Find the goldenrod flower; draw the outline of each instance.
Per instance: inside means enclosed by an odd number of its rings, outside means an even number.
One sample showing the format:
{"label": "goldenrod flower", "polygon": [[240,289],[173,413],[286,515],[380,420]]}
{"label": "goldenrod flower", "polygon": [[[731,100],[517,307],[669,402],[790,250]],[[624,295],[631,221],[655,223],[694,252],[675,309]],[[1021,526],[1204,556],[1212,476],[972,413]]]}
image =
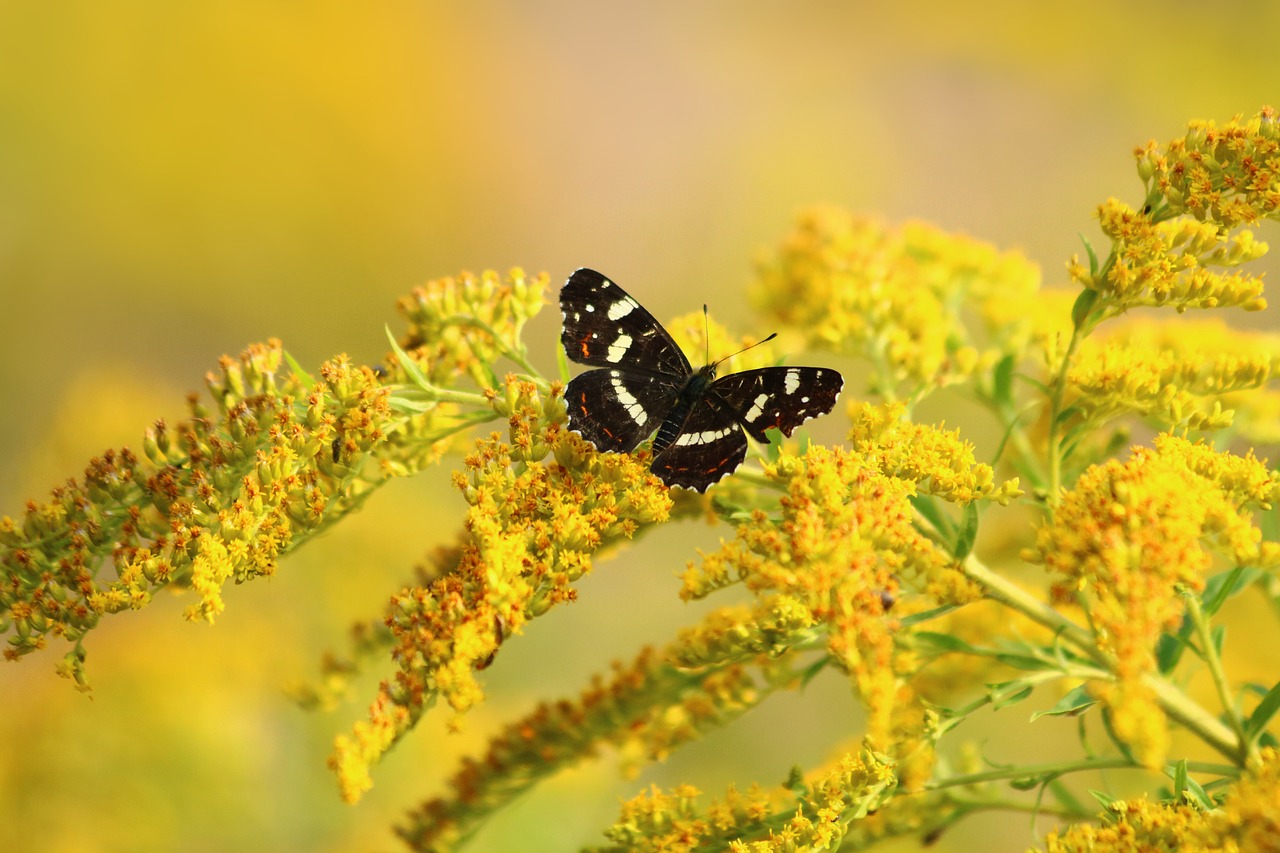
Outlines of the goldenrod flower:
{"label": "goldenrod flower", "polygon": [[1103,853],[1138,850],[1181,852],[1186,851],[1274,851],[1280,848],[1280,756],[1274,748],[1269,747],[1261,751],[1259,760],[1228,790],[1219,807],[1210,811],[1189,803],[1151,802],[1144,798],[1116,801],[1107,808],[1101,825],[1078,824],[1050,833],[1046,840],[1047,853]]}
{"label": "goldenrod flower", "polygon": [[722,642],[764,651],[813,625],[824,628],[829,655],[846,670],[869,712],[868,737],[883,746],[909,740],[915,735],[903,729],[903,721],[921,722],[913,697],[903,686],[896,670],[892,620],[886,616],[881,592],[895,590],[900,582],[925,590],[950,570],[950,559],[914,528],[909,501],[910,484],[879,474],[856,454],[812,445],[803,457],[784,456],[766,472],[787,491],[775,516],[757,508],[751,519],[739,526],[735,538],[687,569],[682,596],[697,599],[740,579],[756,598],[758,623],[748,623],[740,636],[729,635]]}
{"label": "goldenrod flower", "polygon": [[508,375],[502,390],[489,393],[496,411],[508,416],[508,442],[496,433],[478,441],[453,481],[469,505],[464,524],[468,535],[455,570],[425,587],[407,589],[393,597],[385,619],[395,639],[392,655],[399,669],[393,682],[384,685],[370,710],[370,722],[337,740],[331,766],[338,771],[344,799],[356,800],[369,785],[368,766],[415,723],[429,702],[439,696],[461,713],[483,698],[474,671],[493,657],[503,633],[517,633],[527,620],[575,597],[574,582],[591,568],[591,554],[611,541],[631,537],[644,525],[665,521],[672,506],[667,490],[640,460],[628,454],[597,453],[577,435],[563,428],[563,402],[540,393],[533,381]]}
{"label": "goldenrod flower", "polygon": [[966,504],[978,500],[989,500],[1004,506],[1021,494],[1017,478],[997,484],[991,466],[975,462],[973,443],[961,439],[959,430],[948,431],[935,427],[913,423],[905,419],[905,405],[899,404],[876,405],[855,401],[848,406],[854,425],[849,437],[854,450],[863,458],[871,460],[877,469],[886,475],[914,483],[921,493],[933,495],[951,502]]}
{"label": "goldenrod flower", "polygon": [[861,820],[888,800],[896,783],[890,767],[875,753],[864,748],[859,755],[845,754],[833,767],[797,792],[786,806],[780,792],[769,796],[756,787],[744,795],[731,787],[723,799],[714,801],[704,811],[698,807],[699,790],[687,785],[665,792],[655,787],[623,804],[619,821],[604,833],[613,844],[598,852],[690,851],[711,846],[743,853],[791,853],[806,850],[837,849]]}
{"label": "goldenrod flower", "polygon": [[1262,279],[1240,272],[1228,272],[1231,268],[1263,256],[1268,248],[1246,231],[1232,237],[1220,231],[1216,224],[1184,219],[1160,222],[1150,210],[1136,210],[1113,197],[1100,206],[1097,213],[1103,233],[1112,240],[1112,263],[1100,269],[1086,268],[1075,258],[1068,268],[1073,280],[1109,299],[1110,314],[1141,306],[1173,307],[1180,312],[1193,308],[1239,307],[1253,311],[1265,309]]}
{"label": "goldenrod flower", "polygon": [[1127,462],[1113,461],[1090,468],[1062,499],[1051,522],[1039,530],[1031,559],[1062,578],[1053,587],[1060,598],[1070,600],[1075,593],[1085,593],[1098,647],[1114,658],[1117,683],[1095,689],[1111,710],[1116,731],[1146,766],[1162,765],[1169,741],[1163,714],[1140,677],[1155,670],[1154,647],[1159,633],[1174,626],[1182,615],[1178,587],[1200,591],[1212,561],[1211,549],[1223,552],[1235,565],[1271,565],[1280,560],[1280,545],[1263,542],[1245,507],[1265,504],[1279,494],[1280,480],[1256,460],[1224,454],[1170,435],[1159,438],[1154,449],[1137,447]]}
{"label": "goldenrod flower", "polygon": [[1219,320],[1183,320],[1174,325],[1145,318],[1086,341],[1067,373],[1068,402],[1076,408],[1082,421],[1095,427],[1119,415],[1132,413],[1147,417],[1163,428],[1182,427],[1208,431],[1224,429],[1234,424],[1234,404],[1243,407],[1242,426],[1249,429],[1267,428],[1255,415],[1259,404],[1266,399],[1267,394],[1250,394],[1280,373],[1280,336],[1231,329]]}
{"label": "goldenrod flower", "polygon": [[909,223],[895,230],[874,219],[857,217],[835,207],[821,207],[802,212],[795,228],[774,256],[761,263],[755,295],[757,303],[780,321],[806,331],[815,347],[867,358],[876,370],[874,391],[887,396],[918,397],[931,390],[959,382],[992,365],[1010,348],[1000,337],[1008,327],[1014,337],[1026,337],[1022,326],[996,326],[990,345],[968,328],[962,312],[973,305],[982,309],[1006,300],[1023,298],[1039,289],[1039,270],[1018,253],[1002,252],[987,244],[947,233],[922,223]]}
{"label": "goldenrod flower", "polygon": [[1189,213],[1199,220],[1217,223],[1229,229],[1241,224],[1254,224],[1264,218],[1280,219],[1280,128],[1274,108],[1266,107],[1246,122],[1240,114],[1220,128],[1212,121],[1199,120],[1189,123],[1187,135],[1173,140],[1162,151],[1153,140],[1135,151],[1139,173],[1152,196],[1173,215]]}

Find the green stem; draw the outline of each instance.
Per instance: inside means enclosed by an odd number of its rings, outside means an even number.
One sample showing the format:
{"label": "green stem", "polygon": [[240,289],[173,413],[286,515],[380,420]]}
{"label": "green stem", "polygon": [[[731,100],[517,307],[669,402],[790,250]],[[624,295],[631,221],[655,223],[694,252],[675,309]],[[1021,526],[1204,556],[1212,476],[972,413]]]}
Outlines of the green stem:
{"label": "green stem", "polygon": [[1202,653],[1211,675],[1225,716],[1238,741],[1237,759],[1242,761],[1257,757],[1257,747],[1251,744],[1245,730],[1244,722],[1232,699],[1230,690],[1220,656],[1212,638],[1208,623],[1202,610],[1198,596],[1189,593],[1184,596],[1187,613],[1191,620],[1202,648]]}
{"label": "green stem", "polygon": [[[1116,665],[1113,657],[1097,647],[1093,635],[1046,604],[992,571],[971,556],[964,561],[962,568],[966,576],[983,587],[989,597],[1021,613],[1052,631],[1091,659],[1108,673],[1115,673]],[[1237,736],[1218,719],[1169,682],[1151,673],[1142,676],[1142,683],[1155,694],[1158,703],[1169,718],[1195,734],[1225,757],[1234,762],[1241,762],[1241,752]]]}

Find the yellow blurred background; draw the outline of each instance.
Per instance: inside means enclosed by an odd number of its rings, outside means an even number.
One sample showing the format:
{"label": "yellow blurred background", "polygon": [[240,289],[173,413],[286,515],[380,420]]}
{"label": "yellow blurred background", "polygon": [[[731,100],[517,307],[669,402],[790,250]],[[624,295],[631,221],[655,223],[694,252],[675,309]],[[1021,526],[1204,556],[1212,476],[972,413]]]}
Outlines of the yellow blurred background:
{"label": "yellow blurred background", "polygon": [[[1266,2],[895,3],[737,2],[614,4],[559,2],[205,3],[0,0],[0,515],[12,514],[107,447],[137,444],[156,417],[177,418],[220,354],[275,336],[308,368],[341,351],[365,362],[380,358],[395,299],[424,279],[480,268],[548,270],[556,283],[581,264],[606,271],[662,318],[710,304],[716,317],[745,330],[752,258],[782,237],[798,207],[825,201],[895,219],[919,218],[1029,253],[1054,284],[1106,196],[1141,202],[1132,146],[1179,135],[1190,118],[1226,119],[1280,101],[1280,62],[1266,38],[1280,30],[1280,5]],[[460,508],[443,468],[385,489],[362,514],[286,561],[275,579],[228,591],[228,610],[213,629],[183,623],[178,599],[107,620],[89,641],[92,701],[51,673],[61,649],[0,667],[0,818],[7,850],[28,851],[397,850],[388,828],[409,806],[438,791],[458,755],[477,750],[493,725],[578,687],[586,675],[695,618],[675,597],[674,570],[719,531],[666,529],[585,581],[581,601],[532,626],[487,673],[491,699],[453,736],[433,713],[386,763],[360,806],[342,807],[324,763],[332,736],[361,715],[373,683],[333,716],[303,714],[285,701],[279,685],[306,674],[351,620],[376,614],[426,547],[452,538]],[[472,849],[552,851],[598,842],[622,795],[684,778],[713,793],[731,781],[780,783],[792,764],[823,761],[832,743],[813,715],[855,734],[858,714],[844,687],[819,681],[803,696],[789,696],[634,781],[618,780],[611,758],[554,781],[502,814]],[[934,849],[1021,850],[1034,841],[1027,819],[973,819]],[[559,312],[548,310],[529,331],[536,363],[552,367]],[[1036,761],[1073,752],[1068,731],[1062,745],[1032,741]],[[989,752],[1010,761],[1026,757],[1003,742]]]}

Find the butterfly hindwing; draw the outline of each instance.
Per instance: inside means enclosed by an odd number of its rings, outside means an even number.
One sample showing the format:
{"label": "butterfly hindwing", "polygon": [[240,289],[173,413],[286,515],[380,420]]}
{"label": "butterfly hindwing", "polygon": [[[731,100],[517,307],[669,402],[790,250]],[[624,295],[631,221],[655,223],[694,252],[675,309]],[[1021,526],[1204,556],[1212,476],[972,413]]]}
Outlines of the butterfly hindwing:
{"label": "butterfly hindwing", "polygon": [[745,458],[747,447],[747,439],[734,413],[709,396],[705,396],[694,405],[679,432],[671,443],[655,456],[651,464],[651,470],[670,486],[676,485],[702,492],[738,467]]}
{"label": "butterfly hindwing", "polygon": [[767,441],[766,430],[775,427],[788,437],[804,421],[831,412],[844,383],[839,372],[826,368],[802,367],[767,367],[727,375],[714,381],[708,390],[708,396],[717,397],[738,416],[739,421],[752,437],[760,441]]}
{"label": "butterfly hindwing", "polygon": [[629,371],[652,374],[664,374],[674,377],[687,377],[693,370],[679,347],[656,319],[624,290],[598,272],[583,268],[574,272],[560,291],[560,304],[564,318],[562,341],[568,358],[578,363],[607,368],[619,367]]}
{"label": "butterfly hindwing", "polygon": [[658,427],[671,409],[681,387],[673,380],[658,376],[625,372],[617,369],[598,369],[584,372],[571,380],[565,391],[565,401],[571,428],[603,451],[629,452]]}

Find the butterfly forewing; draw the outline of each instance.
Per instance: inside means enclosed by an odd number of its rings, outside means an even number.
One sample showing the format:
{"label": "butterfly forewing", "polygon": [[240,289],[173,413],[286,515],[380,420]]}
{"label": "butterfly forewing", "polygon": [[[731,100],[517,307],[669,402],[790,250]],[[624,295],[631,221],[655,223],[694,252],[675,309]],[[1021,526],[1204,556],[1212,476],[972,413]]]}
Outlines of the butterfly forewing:
{"label": "butterfly forewing", "polygon": [[692,373],[691,366],[679,347],[653,316],[621,288],[596,271],[584,268],[574,272],[561,290],[560,303],[564,318],[562,342],[568,357],[575,362],[598,367],[617,368],[630,372],[665,375],[682,378]]}
{"label": "butterfly forewing", "polygon": [[570,381],[565,392],[565,401],[572,428],[602,451],[629,452],[658,427],[671,409],[680,389],[680,382],[660,376],[627,372],[616,369],[600,369],[584,372]]}
{"label": "butterfly forewing", "polygon": [[767,367],[728,375],[717,379],[708,390],[708,394],[718,398],[737,415],[739,421],[752,437],[767,442],[765,431],[775,427],[788,437],[804,421],[831,412],[844,383],[839,372],[826,368],[802,367]]}
{"label": "butterfly forewing", "polygon": [[650,468],[668,485],[677,485],[701,492],[737,468],[745,458],[747,441],[734,413],[709,395],[703,397],[691,410],[679,433],[669,445],[654,457]]}

